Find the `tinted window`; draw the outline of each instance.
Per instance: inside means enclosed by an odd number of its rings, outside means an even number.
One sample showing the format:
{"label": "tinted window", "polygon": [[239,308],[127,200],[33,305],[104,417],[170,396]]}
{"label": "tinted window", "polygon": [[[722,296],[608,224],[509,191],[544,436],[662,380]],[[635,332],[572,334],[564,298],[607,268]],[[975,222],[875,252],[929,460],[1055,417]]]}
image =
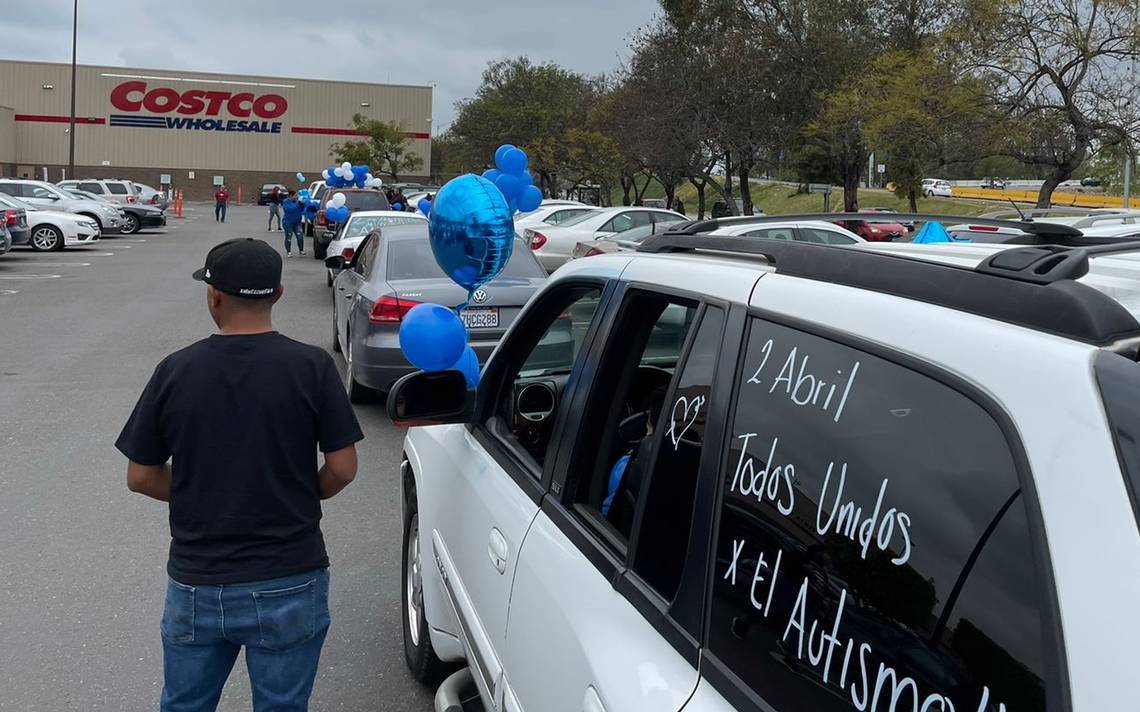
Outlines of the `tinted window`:
{"label": "tinted window", "polygon": [[595,217],[598,211],[595,209],[588,209],[580,214],[568,219],[563,219],[560,225],[563,226],[572,226],[583,222],[593,217]]}
{"label": "tinted window", "polygon": [[1041,589],[1045,584],[1034,564],[1025,501],[1009,448],[1001,429],[981,406],[942,383],[901,366],[842,345],[754,319],[741,374],[724,475],[725,492],[716,551],[709,646],[712,653],[775,710],[999,710],[1024,712],[1045,710]]}
{"label": "tinted window", "polygon": [[364,275],[370,275],[380,243],[380,239],[378,235],[373,235],[365,239],[363,246],[359,253],[359,258],[354,267],[357,272]]}
{"label": "tinted window", "polygon": [[683,567],[692,523],[693,506],[708,413],[712,405],[709,401],[724,325],[724,311],[710,307],[705,313],[684,365],[675,380],[674,391],[665,403],[654,429],[661,434],[643,498],[645,502],[632,565],[635,571],[667,600],[671,600],[676,593]]}
{"label": "tinted window", "polygon": [[791,241],[795,239],[794,229],[790,228],[768,228],[753,230],[745,233],[745,236],[758,238]]}
{"label": "tinted window", "polygon": [[[387,262],[387,280],[437,278],[448,279],[436,260],[426,235],[422,240],[412,239],[397,240],[389,243]],[[546,275],[522,240],[516,239],[510,261],[497,278],[539,278]]]}
{"label": "tinted window", "polygon": [[810,242],[834,245],[842,245],[851,244],[857,241],[848,236],[834,231],[809,227],[802,227],[799,231],[803,241]]}
{"label": "tinted window", "polygon": [[1134,512],[1140,522],[1140,364],[1117,354],[1102,352],[1096,359],[1096,373],[1104,404],[1115,441],[1118,455],[1132,501]]}
{"label": "tinted window", "polygon": [[98,195],[104,194],[101,184],[94,182],[83,182],[78,184],[78,189]]}
{"label": "tinted window", "polygon": [[351,211],[362,210],[388,210],[390,207],[384,194],[376,191],[360,191],[358,192],[349,192],[345,193],[346,200],[345,204]]}
{"label": "tinted window", "polygon": [[107,183],[107,188],[111,194],[120,195],[127,195],[129,191],[125,185],[118,183]]}

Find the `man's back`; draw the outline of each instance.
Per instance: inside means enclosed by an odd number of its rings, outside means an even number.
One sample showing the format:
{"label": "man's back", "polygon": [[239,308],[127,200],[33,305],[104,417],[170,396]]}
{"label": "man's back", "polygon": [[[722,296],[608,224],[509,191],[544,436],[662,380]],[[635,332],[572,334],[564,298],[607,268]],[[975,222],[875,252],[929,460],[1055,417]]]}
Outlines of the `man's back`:
{"label": "man's back", "polygon": [[133,461],[157,464],[172,456],[170,515],[172,540],[168,570],[172,578],[184,584],[230,583],[269,579],[328,565],[319,523],[321,517],[317,449],[328,453],[350,445],[361,437],[350,408],[344,407],[343,391],[331,357],[321,349],[297,342],[275,332],[247,335],[211,336],[169,356],[159,365],[119,443]]}

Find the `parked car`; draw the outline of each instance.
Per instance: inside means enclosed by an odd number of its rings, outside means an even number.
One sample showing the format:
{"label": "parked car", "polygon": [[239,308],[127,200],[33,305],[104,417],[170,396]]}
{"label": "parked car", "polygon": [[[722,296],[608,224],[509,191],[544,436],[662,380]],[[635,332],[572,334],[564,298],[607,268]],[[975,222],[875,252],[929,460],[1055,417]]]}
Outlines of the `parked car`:
{"label": "parked car", "polygon": [[535,226],[546,225],[557,226],[571,219],[597,209],[591,206],[577,203],[566,204],[561,202],[549,204],[545,202],[537,209],[531,212],[517,214],[514,219],[516,237],[522,237],[524,228]]}
{"label": "parked car", "polygon": [[1046,222],[1058,225],[1088,227],[1094,224],[1107,224],[1123,222],[1127,218],[1140,215],[1140,211],[1120,208],[1087,208],[1065,207],[1061,208],[1033,208],[1000,210],[977,216],[988,221],[1001,221],[995,224],[991,222],[971,222],[946,226],[948,234],[956,240],[966,240],[978,243],[1003,243],[1026,234],[1022,228],[1021,219],[1026,217],[1036,223]]}
{"label": "parked car", "polygon": [[257,203],[260,206],[268,205],[271,196],[275,188],[279,193],[283,201],[287,195],[289,189],[282,184],[267,183],[261,187]]}
{"label": "parked car", "polygon": [[[134,234],[145,228],[163,227],[167,224],[164,212],[156,206],[142,203],[123,205],[119,208],[123,213],[123,224],[120,231],[123,234]],[[100,196],[80,190],[65,189],[66,192],[77,198],[87,199],[102,200]]]}
{"label": "parked car", "polygon": [[27,245],[38,251],[51,251],[62,250],[66,246],[77,246],[96,244],[100,238],[100,230],[95,220],[83,214],[77,214],[52,210],[46,210],[4,193],[0,193],[0,209],[24,209],[27,222],[30,228]]}
{"label": "parked car", "polygon": [[375,211],[388,211],[390,207],[383,191],[369,188],[359,189],[351,188],[324,191],[319,198],[319,208],[315,219],[310,225],[310,231],[313,238],[313,254],[315,259],[324,259],[327,252],[327,247],[335,231],[335,224],[330,224],[326,217],[326,207],[329,200],[338,193],[343,193],[346,200],[345,204],[349,209],[350,213],[362,210]]}
{"label": "parked car", "polygon": [[11,250],[13,246],[12,236],[7,226],[1,223],[0,223],[0,255],[5,254]]}
{"label": "parked car", "polygon": [[1101,178],[1094,176],[1087,176],[1080,179],[1080,186],[1085,187],[1100,187],[1102,183]]}
{"label": "parked car", "polygon": [[1003,179],[988,177],[983,179],[981,186],[983,188],[998,190],[1005,190],[1006,186],[1006,182]]}
{"label": "parked car", "polygon": [[921,188],[922,194],[926,197],[952,197],[952,187],[948,181],[940,179],[929,179],[922,179]]}
{"label": "parked car", "polygon": [[617,234],[636,227],[657,223],[666,224],[687,220],[685,216],[671,211],[629,206],[625,207],[599,208],[564,221],[558,225],[524,228],[523,237],[531,246],[543,267],[549,271],[553,271],[570,259],[575,246],[579,242]]}
{"label": "parked car", "polygon": [[65,180],[55,184],[61,189],[79,189],[93,194],[123,206],[137,204],[139,200],[136,186],[131,181],[111,179],[86,179],[82,180]]}
{"label": "parked car", "polygon": [[[886,213],[895,214],[899,213],[896,209],[888,207],[874,206],[875,207],[861,208],[860,212]],[[899,223],[909,232],[915,230],[915,223],[912,221],[900,221]]]}
{"label": "parked car", "polygon": [[[334,281],[333,316],[334,336],[333,349],[345,353],[345,385],[352,402],[366,401],[378,393],[386,393],[394,382],[414,369],[404,357],[399,345],[399,329],[405,313],[421,302],[457,305],[467,300],[467,292],[448,278],[434,259],[425,222],[405,225],[392,225],[370,233],[347,263],[339,254],[326,258],[326,266],[341,271]],[[526,246],[518,240],[504,272],[474,292],[470,305],[460,313],[470,333],[470,344],[483,363],[528,299],[545,282],[545,274]]]}
{"label": "parked car", "polygon": [[[356,249],[369,233],[392,225],[427,224],[427,218],[420,214],[395,211],[360,211],[350,215],[349,219],[338,227],[326,249],[327,255],[340,255],[346,263],[351,262]],[[331,287],[335,278],[339,272],[339,268],[326,267],[327,284]]]}
{"label": "parked car", "polygon": [[892,221],[885,218],[851,219],[837,220],[835,224],[857,235],[867,241],[889,241],[901,239],[909,232],[901,223]]}
{"label": "parked car", "polygon": [[29,244],[31,236],[31,228],[27,216],[28,211],[26,206],[0,192],[0,211],[3,215],[3,223],[5,228],[9,233],[12,246],[21,246]]}
{"label": "parked car", "polygon": [[113,204],[97,200],[83,200],[75,198],[53,184],[43,181],[22,179],[0,178],[0,192],[18,198],[24,203],[49,210],[80,214],[95,221],[99,229],[99,233],[116,233],[120,231],[124,221],[124,212]]}
{"label": "parked car", "polygon": [[152,206],[164,211],[168,207],[169,201],[168,195],[166,191],[158,190],[148,185],[136,182],[134,182],[136,192],[141,203]]}
{"label": "parked car", "polygon": [[[413,677],[432,685],[458,665],[437,690],[436,709],[478,695],[487,709],[527,712],[704,712],[851,709],[851,698],[869,709],[1046,710],[1113,710],[1140,696],[1131,643],[1140,633],[1140,474],[1135,445],[1140,438],[1140,258],[1065,246],[1066,236],[1028,225],[1051,248],[893,243],[840,247],[761,239],[729,248],[712,235],[667,233],[645,240],[637,251],[575,261],[558,271],[529,302],[484,368],[474,393],[458,371],[412,374],[393,386],[386,408],[397,425],[409,425],[400,468],[404,537],[401,577],[404,656]],[[568,320],[577,338],[562,364],[533,369],[531,360],[547,338],[564,333]],[[681,344],[662,339],[665,323],[681,326]],[[1111,542],[1111,565],[1098,555]]]}

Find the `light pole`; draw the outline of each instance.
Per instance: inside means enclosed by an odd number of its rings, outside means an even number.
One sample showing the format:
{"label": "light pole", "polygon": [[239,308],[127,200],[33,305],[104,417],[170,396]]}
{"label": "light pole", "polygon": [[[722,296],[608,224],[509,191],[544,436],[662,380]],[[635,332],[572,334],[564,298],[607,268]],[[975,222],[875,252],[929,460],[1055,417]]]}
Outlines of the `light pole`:
{"label": "light pole", "polygon": [[73,36],[71,70],[70,104],[69,127],[69,153],[67,178],[72,180],[75,176],[75,136],[76,114],[76,62],[77,32],[78,0],[74,0],[73,7]]}

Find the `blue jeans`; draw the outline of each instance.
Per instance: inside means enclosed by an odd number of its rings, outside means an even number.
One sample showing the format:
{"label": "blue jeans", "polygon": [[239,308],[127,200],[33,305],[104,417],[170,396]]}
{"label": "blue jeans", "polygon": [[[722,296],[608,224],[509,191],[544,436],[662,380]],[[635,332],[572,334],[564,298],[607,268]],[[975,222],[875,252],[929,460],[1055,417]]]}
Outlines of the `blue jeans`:
{"label": "blue jeans", "polygon": [[216,221],[224,222],[226,217],[227,203],[218,201],[220,202],[216,202],[215,209],[215,215]]}
{"label": "blue jeans", "polygon": [[161,628],[164,653],[164,684],[160,706],[161,712],[211,712],[216,709],[221,693],[241,646],[245,647],[246,664],[251,684],[254,712],[305,712],[317,672],[321,649],[330,624],[328,604],[329,570],[320,569],[301,574],[254,583],[187,586],[169,579]]}
{"label": "blue jeans", "polygon": [[295,235],[299,252],[304,252],[304,241],[302,225],[299,221],[298,223],[284,223],[284,244],[286,252],[291,252],[291,235]]}
{"label": "blue jeans", "polygon": [[272,230],[272,227],[275,217],[277,220],[279,230],[282,227],[280,218],[278,205],[274,203],[269,203],[268,210],[268,230]]}

